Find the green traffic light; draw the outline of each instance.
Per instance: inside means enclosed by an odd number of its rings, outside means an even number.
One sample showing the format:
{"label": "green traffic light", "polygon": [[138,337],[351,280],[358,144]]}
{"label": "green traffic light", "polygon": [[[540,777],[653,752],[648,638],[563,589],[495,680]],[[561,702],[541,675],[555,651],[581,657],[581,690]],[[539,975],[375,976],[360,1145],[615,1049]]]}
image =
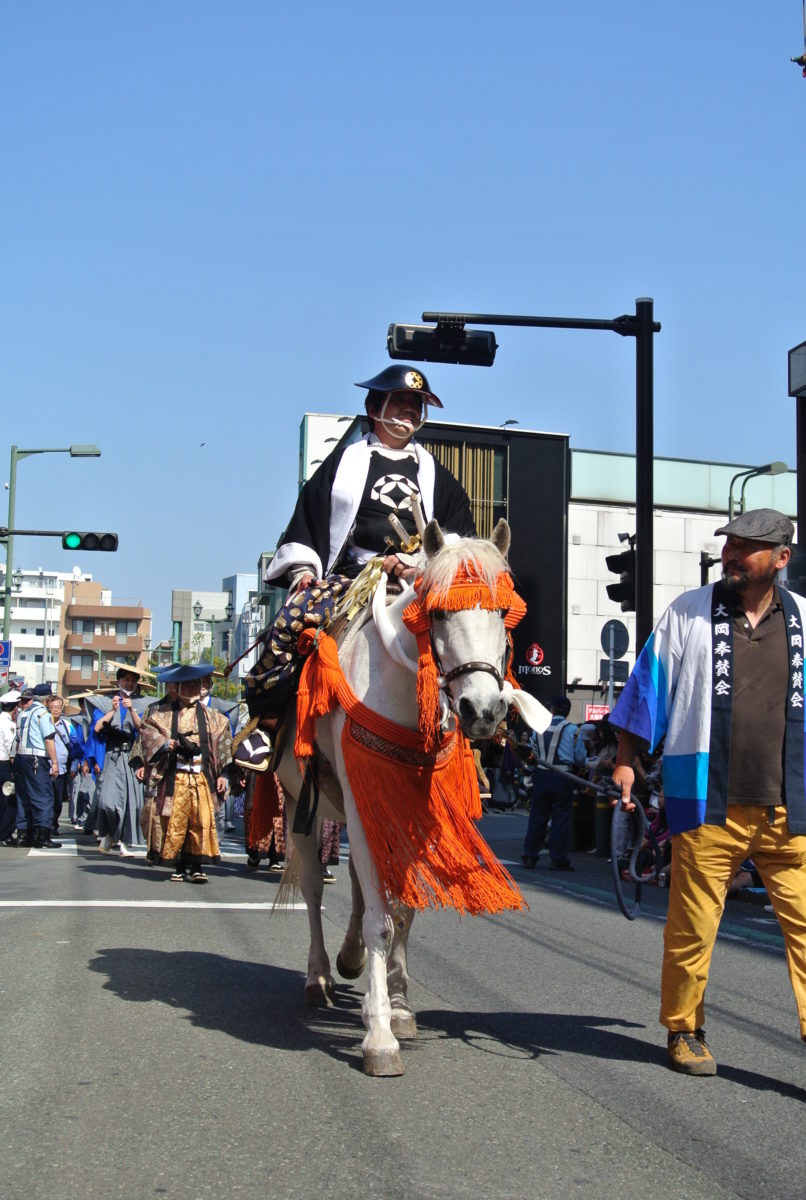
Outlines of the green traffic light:
{"label": "green traffic light", "polygon": [[63,538],[63,547],[66,549],[76,549],[81,546],[82,538],[80,533],[66,533]]}

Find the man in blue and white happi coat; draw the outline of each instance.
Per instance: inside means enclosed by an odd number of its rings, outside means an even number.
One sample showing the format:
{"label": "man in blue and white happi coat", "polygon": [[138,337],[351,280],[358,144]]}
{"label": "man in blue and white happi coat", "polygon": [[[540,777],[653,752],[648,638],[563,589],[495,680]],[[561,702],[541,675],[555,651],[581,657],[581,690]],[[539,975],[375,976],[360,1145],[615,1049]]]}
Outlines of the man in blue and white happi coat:
{"label": "man in blue and white happi coat", "polygon": [[717,1067],[704,1038],[704,997],[711,957],[729,883],[742,860],[751,856],[768,892],[783,933],[791,983],[795,993],[802,1038],[806,1039],[806,792],[804,784],[804,634],[806,601],[778,584],[779,574],[789,561],[794,527],[785,515],[769,508],[748,511],[714,532],[728,535],[722,552],[723,580],[679,596],[667,609],[640,654],[627,685],[609,720],[621,731],[614,781],[622,788],[622,803],[630,807],[633,755],[644,745],[653,751],[664,738],[663,781],[667,817],[672,837],[672,866],[662,972],[660,1022],[668,1029],[668,1065],[687,1075],[714,1075]]}

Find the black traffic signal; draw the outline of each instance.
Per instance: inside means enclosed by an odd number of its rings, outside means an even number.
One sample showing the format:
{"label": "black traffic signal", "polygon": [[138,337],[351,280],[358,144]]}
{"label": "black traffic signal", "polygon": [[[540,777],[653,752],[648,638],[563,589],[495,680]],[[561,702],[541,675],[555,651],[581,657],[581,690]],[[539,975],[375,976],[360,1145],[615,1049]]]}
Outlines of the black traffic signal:
{"label": "black traffic signal", "polygon": [[636,583],[635,576],[636,554],[635,550],[632,546],[630,549],[614,555],[606,556],[606,564],[609,571],[620,575],[620,583],[607,584],[607,593],[610,599],[620,604],[621,610],[625,612],[635,611],[636,605]]}
{"label": "black traffic signal", "polygon": [[67,550],[96,551],[116,551],[118,547],[118,534],[109,532],[81,532],[69,531],[62,534],[62,547]]}
{"label": "black traffic signal", "polygon": [[492,366],[498,346],[493,332],[485,330],[466,330],[464,325],[439,324],[432,326],[390,324],[387,336],[387,345],[389,356],[396,359],[483,366]]}

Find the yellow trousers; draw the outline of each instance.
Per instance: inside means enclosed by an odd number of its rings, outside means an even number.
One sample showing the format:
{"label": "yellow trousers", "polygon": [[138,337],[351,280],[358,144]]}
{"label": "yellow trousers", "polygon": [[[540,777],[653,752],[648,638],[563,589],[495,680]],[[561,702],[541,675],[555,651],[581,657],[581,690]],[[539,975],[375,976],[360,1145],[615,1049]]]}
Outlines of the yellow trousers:
{"label": "yellow trousers", "polygon": [[772,810],[762,806],[728,805],[726,826],[705,825],[672,837],[672,864],[668,914],[664,934],[660,1022],[671,1031],[691,1031],[704,1026],[704,998],[711,958],[730,880],[744,859],[751,856],[772,903],[784,937],[789,974],[797,1004],[801,1034],[806,1039],[806,836],[790,837],[783,805]]}

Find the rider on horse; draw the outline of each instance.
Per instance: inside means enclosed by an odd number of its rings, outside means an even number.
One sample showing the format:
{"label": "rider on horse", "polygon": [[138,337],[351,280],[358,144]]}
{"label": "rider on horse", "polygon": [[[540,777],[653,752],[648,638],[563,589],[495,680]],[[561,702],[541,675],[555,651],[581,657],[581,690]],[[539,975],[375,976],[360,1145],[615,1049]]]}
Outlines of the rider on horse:
{"label": "rider on horse", "polygon": [[443,407],[422,372],[406,364],[394,364],[356,387],[367,388],[365,407],[371,431],[357,442],[334,449],[301,490],[294,513],[266,573],[266,581],[290,587],[287,602],[265,635],[262,654],[246,679],[246,696],[252,716],[281,717],[296,687],[298,635],[305,626],[325,624],[337,602],[370,559],[384,553],[383,569],[392,577],[411,578],[415,569],[403,553],[390,546],[390,513],[411,537],[416,531],[411,499],[418,499],[427,521],[434,517],[445,531],[463,536],[475,535],[469,497],[450,472],[413,438],[425,421],[428,405]]}

